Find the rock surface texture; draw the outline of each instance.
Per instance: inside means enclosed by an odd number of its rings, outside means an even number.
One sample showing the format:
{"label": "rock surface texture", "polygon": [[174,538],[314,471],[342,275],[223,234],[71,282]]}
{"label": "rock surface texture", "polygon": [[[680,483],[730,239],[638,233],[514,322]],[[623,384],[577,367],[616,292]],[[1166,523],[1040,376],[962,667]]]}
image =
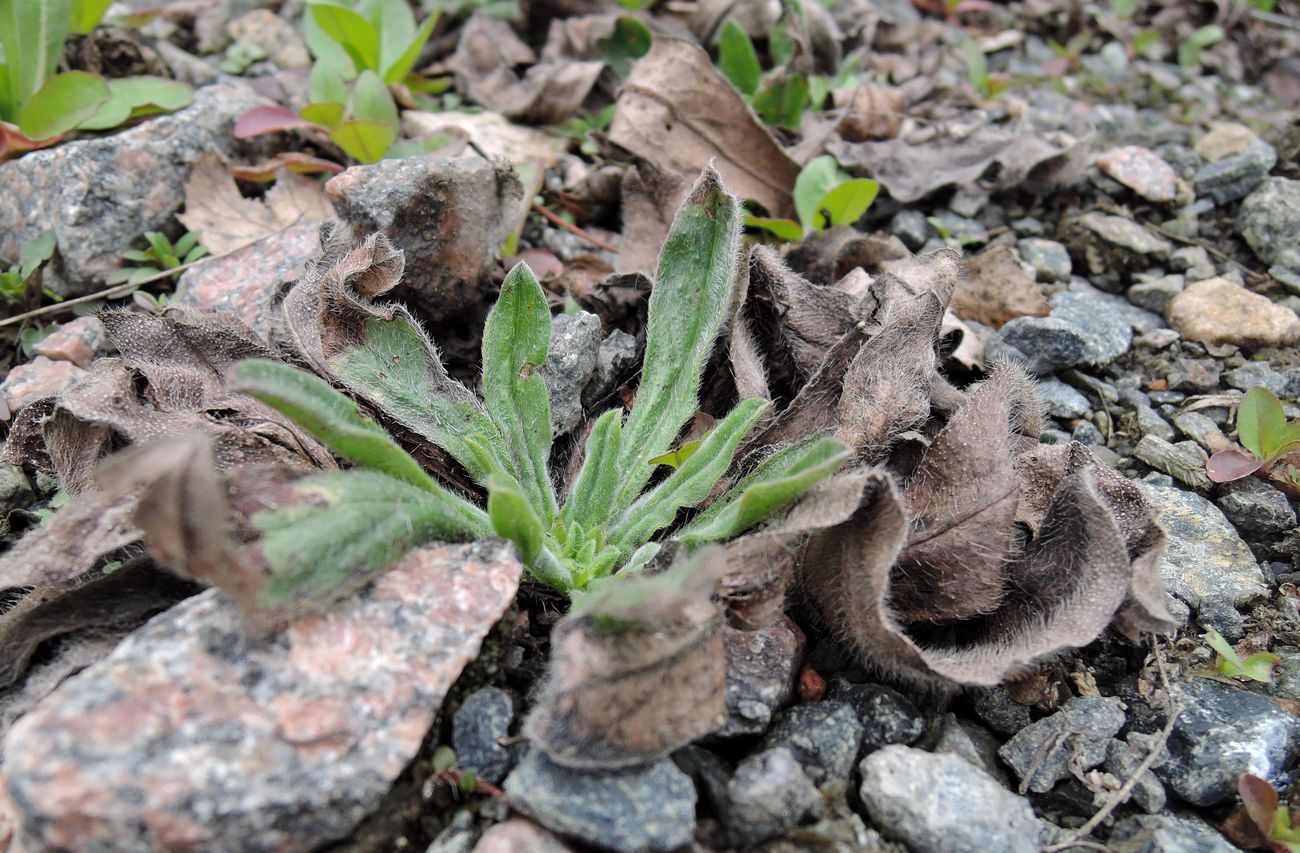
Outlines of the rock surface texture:
{"label": "rock surface texture", "polygon": [[378,803],[419,748],[446,691],[514,597],[522,569],[508,546],[494,542],[420,548],[364,591],[332,611],[297,618],[283,630],[260,638],[249,635],[233,602],[212,590],[161,614],[123,642],[108,658],[68,681],[15,725],[6,739],[3,774],[27,851],[86,850],[306,851],[347,835]]}

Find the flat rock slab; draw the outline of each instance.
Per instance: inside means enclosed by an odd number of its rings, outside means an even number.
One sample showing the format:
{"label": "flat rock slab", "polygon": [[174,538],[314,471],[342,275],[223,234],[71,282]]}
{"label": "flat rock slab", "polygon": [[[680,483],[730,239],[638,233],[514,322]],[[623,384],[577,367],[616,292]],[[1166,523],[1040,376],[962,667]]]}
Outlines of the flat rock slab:
{"label": "flat rock slab", "polygon": [[376,806],[420,747],[446,692],[514,597],[522,570],[511,548],[497,541],[429,547],[410,553],[397,567],[333,611],[296,618],[287,628],[263,638],[250,637],[234,604],[218,591],[207,591],[158,616],[121,643],[109,657],[66,682],[18,722],[7,736],[2,771],[27,851],[153,850],[300,851],[344,837]]}

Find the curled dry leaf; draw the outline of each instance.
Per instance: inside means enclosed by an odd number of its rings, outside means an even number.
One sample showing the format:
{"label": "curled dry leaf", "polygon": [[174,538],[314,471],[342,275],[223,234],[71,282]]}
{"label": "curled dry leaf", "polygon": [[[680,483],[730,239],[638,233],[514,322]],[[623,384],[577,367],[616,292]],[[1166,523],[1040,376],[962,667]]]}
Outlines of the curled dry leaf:
{"label": "curled dry leaf", "polygon": [[638,61],[620,91],[609,140],[669,173],[675,173],[689,184],[711,160],[736,195],[756,200],[773,216],[790,216],[793,212],[791,194],[800,167],[783,150],[735,89],[715,70],[707,54],[696,44],[681,39],[658,36],[647,54]]}
{"label": "curled dry leaf", "polygon": [[334,217],[333,206],[317,181],[293,172],[289,165],[276,171],[276,183],[267,193],[263,201],[243,197],[220,157],[214,153],[208,153],[197,163],[185,188],[185,212],[176,216],[189,230],[200,233],[200,242],[213,255],[222,255],[251,244],[300,222],[329,220]]}

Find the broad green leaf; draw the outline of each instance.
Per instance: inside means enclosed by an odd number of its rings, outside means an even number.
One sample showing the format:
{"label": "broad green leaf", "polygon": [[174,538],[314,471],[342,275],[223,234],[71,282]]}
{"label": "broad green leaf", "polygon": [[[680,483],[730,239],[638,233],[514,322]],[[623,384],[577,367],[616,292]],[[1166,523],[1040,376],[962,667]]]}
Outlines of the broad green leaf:
{"label": "broad green leaf", "polygon": [[768,49],[774,67],[784,66],[793,56],[797,46],[795,40],[786,30],[783,24],[779,23],[768,32]]}
{"label": "broad green leaf", "polygon": [[633,61],[645,55],[650,48],[654,33],[645,23],[638,18],[630,16],[621,16],[616,20],[612,34],[600,44],[603,58],[621,79],[629,76]]}
{"label": "broad green leaf", "polygon": [[789,242],[794,242],[800,240],[805,232],[799,223],[789,219],[759,217],[746,214],[743,221],[746,226],[766,230],[782,240]]}
{"label": "broad green leaf", "polygon": [[402,425],[423,436],[449,454],[467,470],[476,482],[485,484],[490,470],[480,464],[466,439],[476,436],[496,458],[505,460],[504,446],[497,427],[471,392],[448,376],[435,351],[411,320],[399,313],[390,319],[373,318],[366,320],[361,342],[328,358],[328,367],[338,382],[365,399]]}
{"label": "broad green leaf", "polygon": [[804,75],[791,72],[782,72],[753,96],[752,105],[755,111],[765,123],[797,130],[809,102],[809,83]]}
{"label": "broad green leaf", "polygon": [[54,76],[71,21],[71,0],[0,0],[0,47],[7,72],[8,91],[4,100],[5,114],[0,117],[17,123],[27,136],[38,139],[47,138],[63,131],[39,134],[28,132],[20,117],[23,107]]}
{"label": "broad green leaf", "polygon": [[272,573],[261,593],[261,602],[268,606],[308,603],[332,597],[341,590],[365,582],[414,547],[435,540],[463,541],[490,537],[493,531],[484,512],[464,501],[445,493],[433,493],[378,472],[356,470],[313,475],[294,484],[293,491],[300,500],[254,516],[253,523],[263,534],[259,547]]}
{"label": "broad green leaf", "polygon": [[635,403],[622,431],[622,445],[618,467],[622,481],[611,507],[610,517],[616,517],[635,499],[654,471],[648,460],[667,451],[697,407],[700,376],[730,304],[740,251],[740,212],[736,199],[725,189],[715,169],[707,167],[675,218],[663,248],[649,303],[646,351]]}
{"label": "broad green leaf", "polygon": [[617,409],[610,409],[597,419],[588,437],[583,464],[566,500],[561,517],[565,523],[574,522],[589,530],[604,524],[609,518],[609,510],[620,479],[618,461],[621,449],[622,413]]}
{"label": "broad green leaf", "polygon": [[102,78],[85,72],[73,71],[56,75],[48,79],[40,90],[19,110],[17,124],[22,133],[34,139],[46,139],[67,132],[94,114],[111,96],[109,88]]}
{"label": "broad green leaf", "polygon": [[384,122],[356,120],[348,120],[337,125],[331,132],[331,139],[350,156],[362,163],[377,163],[397,137],[395,126]]}
{"label": "broad green leaf", "polygon": [[548,522],[556,513],[556,500],[547,469],[553,436],[550,407],[545,382],[537,371],[545,361],[549,347],[552,325],[550,309],[541,286],[526,264],[520,262],[506,275],[497,301],[487,318],[482,341],[483,392],[488,412],[504,437],[510,452],[511,467],[531,504]]}
{"label": "broad green leaf", "polygon": [[751,39],[744,29],[733,20],[729,19],[724,23],[720,34],[718,46],[719,54],[718,67],[722,74],[744,95],[751,96],[757,91],[762,71],[757,52]]}
{"label": "broad green leaf", "polygon": [[108,80],[108,87],[112,97],[101,105],[94,115],[80,123],[78,127],[89,130],[99,130],[117,127],[132,118],[155,113],[173,111],[188,106],[192,99],[192,91],[189,85],[179,81],[149,76],[139,76]]}
{"label": "broad green leaf", "polygon": [[436,494],[444,493],[416,461],[400,447],[382,427],[361,415],[353,401],[316,376],[283,363],[266,360],[246,360],[235,365],[230,374],[232,387],[265,403],[288,417],[344,458]]}
{"label": "broad green leaf", "polygon": [[305,0],[311,18],[320,28],[327,35],[344,50],[357,71],[378,69],[380,60],[380,40],[379,35],[372,23],[352,9],[329,0]]}
{"label": "broad green leaf", "polygon": [[700,441],[688,441],[676,448],[649,460],[650,465],[666,465],[674,469],[678,468],[697,451],[701,443]]}
{"label": "broad green leaf", "polygon": [[815,226],[820,229],[831,226],[852,225],[864,215],[874,201],[879,191],[879,183],[869,179],[851,179],[839,184],[832,189],[819,201],[815,215]]}
{"label": "broad green leaf", "polygon": [[704,500],[730,465],[737,446],[766,410],[768,404],[760,398],[744,400],[714,427],[691,456],[670,475],[641,497],[625,512],[611,532],[610,539],[623,553],[630,554],[658,531],[671,524],[680,509],[694,506]]}
{"label": "broad green leaf", "polygon": [[797,215],[804,231],[818,230],[818,203],[840,182],[840,172],[838,164],[832,155],[822,155],[808,162],[801,170],[796,179],[792,194]]}
{"label": "broad green leaf", "polygon": [[496,534],[514,543],[518,549],[521,561],[527,565],[533,565],[542,549],[544,532],[542,522],[522,492],[517,481],[506,475],[495,473],[488,478],[488,515]]}
{"label": "broad green leaf", "polygon": [[318,24],[313,16],[309,14],[302,18],[304,39],[312,55],[317,60],[316,65],[324,65],[346,82],[355,78],[359,70],[342,46],[337,42]]}
{"label": "broad green leaf", "polygon": [[347,112],[350,117],[357,120],[383,123],[395,129],[399,123],[397,106],[387,86],[375,72],[367,70],[361,73],[355,81]]}
{"label": "broad green leaf", "polygon": [[308,78],[309,96],[313,104],[336,102],[342,104],[348,100],[349,94],[345,78],[336,67],[324,61],[317,61],[313,66]]}
{"label": "broad green leaf", "polygon": [[335,128],[342,122],[346,107],[344,102],[327,101],[309,104],[299,112],[299,116],[304,120],[315,123],[327,128]]}
{"label": "broad green leaf", "polygon": [[1286,419],[1280,400],[1268,389],[1256,385],[1246,392],[1239,405],[1237,420],[1238,433],[1243,446],[1262,459],[1268,459],[1279,445],[1285,440],[1286,428]]}
{"label": "broad green leaf", "polygon": [[[382,72],[384,81],[390,85],[399,82],[410,73],[421,51],[431,35],[439,19],[440,9],[436,7],[426,18],[419,28],[411,35],[414,25],[412,20],[409,27],[393,34],[407,40],[394,39],[399,43],[390,49],[389,42],[392,27],[389,18],[385,16],[383,32],[383,43],[381,53]],[[405,0],[391,0],[405,8]]]}
{"label": "broad green leaf", "polygon": [[113,0],[72,0],[70,22],[72,31],[79,34],[88,34],[94,30],[111,4]]}
{"label": "broad green leaf", "polygon": [[19,275],[24,282],[29,279],[39,266],[47,261],[52,257],[56,244],[55,233],[51,230],[46,230],[24,244],[20,253]]}
{"label": "broad green leaf", "polygon": [[691,548],[707,542],[727,540],[736,536],[786,507],[835,471],[849,455],[848,449],[835,440],[825,437],[815,437],[802,443],[785,449],[770,457],[734,486],[707,510],[698,516],[674,537]]}

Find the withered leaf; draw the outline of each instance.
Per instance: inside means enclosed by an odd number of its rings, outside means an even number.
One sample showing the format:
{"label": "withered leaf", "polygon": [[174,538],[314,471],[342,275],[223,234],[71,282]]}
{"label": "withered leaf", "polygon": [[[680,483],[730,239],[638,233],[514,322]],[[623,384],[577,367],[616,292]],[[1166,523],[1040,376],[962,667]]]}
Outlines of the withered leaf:
{"label": "withered leaf", "polygon": [[666,171],[678,173],[689,183],[712,161],[731,190],[739,196],[756,200],[773,216],[789,216],[793,213],[790,193],[800,168],[782,149],[738,93],[713,66],[706,52],[693,42],[658,35],[648,53],[637,62],[621,90],[609,135],[611,141]]}
{"label": "withered leaf", "polygon": [[264,200],[249,199],[242,196],[224,164],[216,153],[207,153],[196,164],[185,187],[185,211],[176,216],[190,231],[200,232],[200,243],[214,255],[222,255],[251,244],[299,222],[328,220],[334,217],[333,206],[316,180],[284,169],[277,171],[275,185],[267,192]]}
{"label": "withered leaf", "polygon": [[1008,247],[996,246],[968,260],[966,264],[967,275],[961,279],[953,299],[953,308],[958,316],[997,328],[1018,316],[1047,316],[1051,310],[1051,305],[1035,284],[1033,277],[1027,273]]}
{"label": "withered leaf", "polygon": [[721,613],[711,596],[726,563],[712,559],[707,551],[658,575],[623,578],[594,593],[557,624],[552,633],[550,670],[537,701],[524,726],[524,734],[558,764],[578,768],[618,767],[649,762],[714,730],[724,721],[726,668]]}

